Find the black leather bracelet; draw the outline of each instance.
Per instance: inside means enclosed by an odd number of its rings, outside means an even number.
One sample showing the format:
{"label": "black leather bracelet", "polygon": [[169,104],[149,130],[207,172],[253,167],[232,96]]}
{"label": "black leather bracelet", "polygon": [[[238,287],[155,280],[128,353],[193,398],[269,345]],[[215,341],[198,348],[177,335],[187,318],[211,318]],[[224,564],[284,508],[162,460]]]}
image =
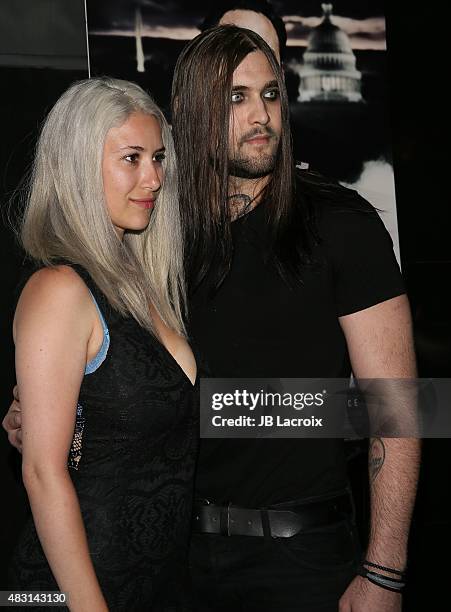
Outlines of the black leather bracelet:
{"label": "black leather bracelet", "polygon": [[401,593],[404,589],[406,583],[402,579],[394,578],[389,578],[381,574],[368,570],[362,566],[359,571],[359,575],[367,579],[372,583],[386,590],[394,592]]}

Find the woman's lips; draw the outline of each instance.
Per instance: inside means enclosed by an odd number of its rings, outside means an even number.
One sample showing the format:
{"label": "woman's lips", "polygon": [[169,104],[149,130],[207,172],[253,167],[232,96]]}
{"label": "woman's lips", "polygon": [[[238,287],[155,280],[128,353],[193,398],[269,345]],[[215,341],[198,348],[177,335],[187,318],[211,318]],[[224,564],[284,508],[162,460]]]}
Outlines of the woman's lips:
{"label": "woman's lips", "polygon": [[151,209],[154,207],[155,201],[154,199],[131,199],[131,202],[136,205],[142,208],[147,209]]}

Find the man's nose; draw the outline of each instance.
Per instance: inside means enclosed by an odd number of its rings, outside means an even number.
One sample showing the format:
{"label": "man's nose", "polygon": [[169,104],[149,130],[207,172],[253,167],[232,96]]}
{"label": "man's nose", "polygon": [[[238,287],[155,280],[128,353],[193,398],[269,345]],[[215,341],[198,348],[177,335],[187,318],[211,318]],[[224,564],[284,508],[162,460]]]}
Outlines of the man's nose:
{"label": "man's nose", "polygon": [[253,100],[249,113],[248,118],[249,123],[253,124],[258,123],[256,124],[266,125],[270,120],[270,116],[267,109],[265,102],[260,98]]}

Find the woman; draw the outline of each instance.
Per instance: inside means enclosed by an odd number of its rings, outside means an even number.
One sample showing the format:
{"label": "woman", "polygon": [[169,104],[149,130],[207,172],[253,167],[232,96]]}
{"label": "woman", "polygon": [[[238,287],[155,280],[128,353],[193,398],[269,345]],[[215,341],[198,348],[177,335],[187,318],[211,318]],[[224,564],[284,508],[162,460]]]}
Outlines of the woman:
{"label": "woman", "polygon": [[185,559],[188,537],[196,441],[195,360],[186,340],[184,325],[183,253],[177,196],[175,159],[170,130],[161,112],[140,86],[123,81],[104,78],[78,82],[63,94],[47,117],[39,141],[22,230],[23,247],[40,267],[27,282],[20,297],[14,319],[17,378],[23,413],[23,478],[33,514],[15,552],[12,573],[15,588],[30,590],[60,590],[67,593],[70,611],[185,610]]}

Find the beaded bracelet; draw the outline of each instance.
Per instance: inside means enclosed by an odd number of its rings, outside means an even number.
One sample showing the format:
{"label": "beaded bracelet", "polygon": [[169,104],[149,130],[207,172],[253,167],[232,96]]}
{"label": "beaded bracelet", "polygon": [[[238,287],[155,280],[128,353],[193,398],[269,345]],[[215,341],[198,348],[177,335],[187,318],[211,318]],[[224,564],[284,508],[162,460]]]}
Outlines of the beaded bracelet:
{"label": "beaded bracelet", "polygon": [[364,565],[371,567],[391,573],[403,577],[405,577],[406,572],[405,570],[403,571],[376,564],[367,560],[365,560],[361,563]]}

